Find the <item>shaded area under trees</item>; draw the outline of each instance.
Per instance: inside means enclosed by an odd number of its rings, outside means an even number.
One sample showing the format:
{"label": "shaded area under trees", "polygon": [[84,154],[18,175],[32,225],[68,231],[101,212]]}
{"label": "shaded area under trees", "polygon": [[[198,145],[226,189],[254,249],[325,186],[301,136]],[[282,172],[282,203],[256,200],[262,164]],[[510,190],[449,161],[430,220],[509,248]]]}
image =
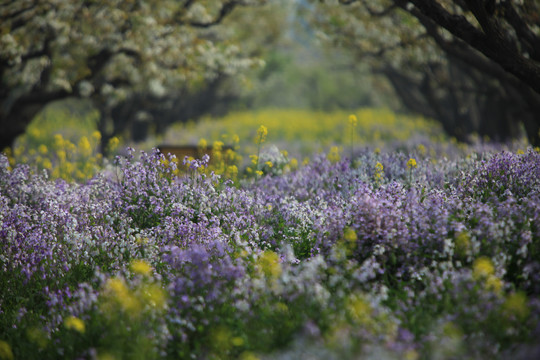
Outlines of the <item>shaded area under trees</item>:
{"label": "shaded area under trees", "polygon": [[103,138],[107,139],[115,134],[115,129],[122,129],[122,123],[104,124],[112,119],[111,115],[128,105],[138,102],[142,97],[159,105],[171,100],[167,94],[177,89],[194,94],[193,89],[212,89],[204,84],[223,73],[231,76],[256,64],[257,60],[244,55],[235,44],[211,29],[217,26],[238,7],[264,4],[267,0],[229,0],[211,1],[201,0],[163,1],[74,1],[20,0],[0,3],[0,142],[0,150],[9,147],[35,117],[49,103],[71,97],[89,97],[102,113],[101,130],[105,131]]}
{"label": "shaded area under trees", "polygon": [[521,2],[468,0],[422,0],[408,1],[400,0],[376,1],[352,0],[326,1],[317,2],[312,20],[333,43],[353,51],[359,60],[369,63],[373,71],[385,75],[406,107],[410,110],[440,121],[447,133],[464,142],[473,133],[499,141],[505,141],[518,135],[521,122],[531,145],[540,146],[540,34],[540,10],[537,2],[526,0]]}

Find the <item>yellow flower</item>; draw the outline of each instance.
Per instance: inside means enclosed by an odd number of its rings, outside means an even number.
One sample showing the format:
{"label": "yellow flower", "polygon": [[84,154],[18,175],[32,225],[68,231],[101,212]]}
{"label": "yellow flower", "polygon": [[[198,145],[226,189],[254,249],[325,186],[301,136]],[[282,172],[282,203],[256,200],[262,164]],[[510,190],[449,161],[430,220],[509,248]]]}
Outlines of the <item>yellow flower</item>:
{"label": "yellow flower", "polygon": [[347,303],[346,307],[350,315],[353,319],[359,323],[363,323],[368,322],[372,313],[372,309],[371,304],[362,297],[363,296],[353,294],[347,299]]}
{"label": "yellow flower", "polygon": [[296,158],[292,158],[289,162],[290,167],[294,170],[298,168],[298,160]]}
{"label": "yellow flower", "polygon": [[407,167],[410,169],[415,168],[417,167],[417,163],[415,159],[414,158],[410,158],[407,163]]}
{"label": "yellow flower", "polygon": [[80,333],[84,333],[85,331],[85,326],[84,322],[80,319],[76,317],[72,316],[71,316],[64,320],[64,325],[67,329],[74,330]]}
{"label": "yellow flower", "polygon": [[246,351],[242,353],[239,358],[241,360],[259,360],[261,359],[254,354],[254,353],[247,351]]}
{"label": "yellow flower", "polygon": [[270,168],[272,168],[273,164],[271,161],[266,161],[265,164]]}
{"label": "yellow flower", "polygon": [[352,114],[350,115],[349,116],[349,123],[354,127],[358,126],[357,125],[358,120],[357,119],[356,115]]}
{"label": "yellow flower", "polygon": [[14,356],[11,348],[9,344],[6,342],[2,340],[0,340],[0,360],[13,360],[14,358]]}
{"label": "yellow flower", "polygon": [[93,132],[91,136],[96,142],[99,142],[101,139],[101,133],[97,130]]}
{"label": "yellow flower", "polygon": [[236,336],[238,337],[233,337],[231,340],[232,345],[236,347],[240,347],[240,346],[244,345],[244,339],[242,337]]}
{"label": "yellow flower", "polygon": [[134,273],[142,275],[149,275],[152,270],[150,266],[146,261],[137,259],[131,263],[131,269]]}
{"label": "yellow flower", "polygon": [[106,282],[105,287],[105,292],[113,296],[113,299],[125,310],[129,312],[134,315],[136,315],[140,312],[141,305],[137,298],[133,296],[133,295],[126,285],[121,279],[115,278],[111,278]]}
{"label": "yellow flower", "polygon": [[340,156],[339,152],[340,152],[339,148],[336,146],[332,146],[334,147],[331,147],[327,157],[329,161],[334,163],[337,162],[341,159]]}
{"label": "yellow flower", "polygon": [[116,150],[118,146],[120,141],[118,137],[115,136],[110,139],[108,143],[108,150],[111,151],[111,152]]}
{"label": "yellow flower", "polygon": [[270,279],[277,279],[281,275],[282,271],[281,265],[279,261],[279,257],[278,254],[270,250],[268,250],[263,252],[260,256],[258,260],[259,265],[261,270],[266,277]]}
{"label": "yellow flower", "polygon": [[346,241],[351,242],[355,242],[357,239],[357,235],[353,228],[347,227],[344,232],[344,234],[343,236]]}
{"label": "yellow flower", "polygon": [[525,154],[523,150],[522,149],[518,149],[517,151],[517,155],[521,155]]}
{"label": "yellow flower", "polygon": [[159,309],[164,309],[166,305],[167,299],[165,291],[161,287],[160,285],[156,284],[150,284],[143,287],[142,291],[145,302],[147,304],[154,308]]}
{"label": "yellow flower", "polygon": [[508,296],[508,297],[502,306],[503,313],[509,316],[515,317],[519,320],[523,320],[529,316],[530,310],[527,303],[527,298],[525,294],[521,292],[517,292]]}
{"label": "yellow flower", "polygon": [[249,156],[250,158],[252,163],[255,165],[258,163],[258,156],[256,155],[251,155]]}
{"label": "yellow flower", "polygon": [[64,162],[66,161],[66,157],[67,157],[66,151],[62,150],[58,150],[57,153],[56,152],[58,158],[60,162]]}
{"label": "yellow flower", "polygon": [[203,138],[201,138],[198,143],[198,147],[202,149],[206,149],[208,145],[207,140]]}
{"label": "yellow flower", "polygon": [[404,359],[407,360],[417,360],[419,357],[419,355],[417,351],[413,349],[409,349],[411,350],[406,351],[404,355]]}
{"label": "yellow flower", "polygon": [[44,169],[51,170],[52,168],[52,164],[50,160],[51,159],[45,158],[43,161],[42,165]]}
{"label": "yellow flower", "polygon": [[487,278],[485,283],[485,287],[487,290],[499,295],[501,294],[502,286],[503,285],[502,280],[497,277],[497,276],[492,275]]}
{"label": "yellow flower", "polygon": [[215,141],[213,144],[213,152],[216,152],[221,151],[224,145],[225,144],[221,141]]}
{"label": "yellow flower", "polygon": [[426,153],[426,149],[424,145],[423,144],[419,144],[417,147],[418,150],[421,155],[424,156]]}
{"label": "yellow flower", "polygon": [[262,176],[263,175],[263,171],[259,170],[255,171],[255,172],[258,176]]}
{"label": "yellow flower", "polygon": [[355,230],[349,227],[348,227],[344,229],[343,240],[345,241],[344,243],[345,248],[346,246],[345,252],[346,250],[347,255],[350,255],[352,251],[354,251],[356,247],[357,235]]}
{"label": "yellow flower", "polygon": [[45,144],[41,144],[38,148],[38,152],[42,154],[43,155],[47,154],[48,150],[47,146]]}
{"label": "yellow flower", "polygon": [[455,250],[458,256],[464,256],[468,253],[470,246],[470,238],[469,233],[465,231],[458,234],[455,240]]}
{"label": "yellow flower", "polygon": [[257,136],[255,140],[255,143],[258,144],[262,144],[266,139],[268,132],[267,128],[263,125],[260,125],[259,129],[257,131]]}
{"label": "yellow flower", "polygon": [[486,257],[480,257],[474,261],[473,268],[473,277],[476,279],[485,279],[490,276],[494,274],[494,268],[492,263],[490,259]]}
{"label": "yellow flower", "polygon": [[61,134],[55,134],[54,137],[54,144],[55,148],[59,149],[63,147],[64,145],[64,140]]}

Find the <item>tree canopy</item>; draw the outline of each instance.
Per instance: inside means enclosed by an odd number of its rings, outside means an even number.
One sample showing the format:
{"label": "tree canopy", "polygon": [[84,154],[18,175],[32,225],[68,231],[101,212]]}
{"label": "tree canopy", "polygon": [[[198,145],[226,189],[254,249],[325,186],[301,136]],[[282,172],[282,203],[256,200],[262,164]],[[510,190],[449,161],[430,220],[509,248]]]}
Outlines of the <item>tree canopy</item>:
{"label": "tree canopy", "polygon": [[158,97],[166,94],[169,89],[181,87],[195,87],[222,74],[235,74],[258,63],[258,59],[245,55],[237,44],[227,41],[227,33],[214,30],[236,7],[264,4],[267,0],[131,0],[92,0],[84,1],[62,0],[14,0],[0,3],[0,76],[2,85],[0,89],[0,149],[11,145],[16,136],[23,133],[28,123],[48,102],[69,97],[90,97],[102,108],[111,108],[134,92],[144,90]]}
{"label": "tree canopy", "polygon": [[[0,0],[0,149],[10,146],[43,107],[53,101],[70,97],[90,98],[102,115],[98,126],[104,140],[125,128],[142,113],[149,116],[159,130],[174,120],[172,114],[182,113],[191,117],[208,110],[208,102],[229,101],[235,94],[227,80],[263,63],[260,58],[269,54],[264,48],[287,29],[292,7],[278,0],[154,0]],[[304,24],[306,17],[318,29],[320,38],[351,52],[356,61],[387,78],[404,105],[411,110],[440,121],[448,133],[465,142],[472,132],[501,142],[520,134],[522,124],[532,145],[540,146],[540,3],[535,0],[297,0],[294,4],[310,4],[296,20]],[[265,14],[250,11],[253,6],[278,2],[278,7]],[[235,17],[244,6],[246,11]]]}
{"label": "tree canopy", "polygon": [[387,76],[406,106],[413,110],[441,120],[450,134],[463,138],[472,131],[491,133],[500,140],[516,131],[517,118],[522,121],[531,144],[540,145],[540,111],[540,4],[533,0],[510,1],[506,0],[417,0],[413,1],[395,0],[323,0],[314,2],[316,11],[312,19],[322,31],[322,36],[335,44],[352,49],[359,59],[370,63],[373,69]]}

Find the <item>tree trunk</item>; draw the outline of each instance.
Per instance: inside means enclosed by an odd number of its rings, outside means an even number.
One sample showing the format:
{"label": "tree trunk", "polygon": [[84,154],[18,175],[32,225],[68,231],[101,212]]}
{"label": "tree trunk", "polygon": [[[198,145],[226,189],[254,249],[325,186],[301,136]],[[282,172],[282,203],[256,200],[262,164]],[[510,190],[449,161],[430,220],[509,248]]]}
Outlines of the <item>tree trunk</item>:
{"label": "tree trunk", "polygon": [[27,127],[38,113],[42,111],[45,106],[45,103],[33,103],[35,104],[21,105],[15,104],[7,114],[1,113],[0,116],[0,128],[2,129],[0,133],[0,151],[4,150],[7,148],[13,147],[15,141],[17,137],[25,133]]}

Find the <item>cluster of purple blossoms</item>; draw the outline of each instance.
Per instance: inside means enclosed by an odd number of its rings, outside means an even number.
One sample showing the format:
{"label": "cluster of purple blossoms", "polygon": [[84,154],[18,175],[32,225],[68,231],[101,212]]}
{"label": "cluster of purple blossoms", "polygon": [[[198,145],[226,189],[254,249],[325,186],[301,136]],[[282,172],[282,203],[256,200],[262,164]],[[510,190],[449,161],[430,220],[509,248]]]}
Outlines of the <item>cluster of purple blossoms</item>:
{"label": "cluster of purple blossoms", "polygon": [[[497,152],[439,161],[415,154],[360,152],[353,163],[347,160],[332,162],[319,155],[297,170],[233,183],[204,173],[210,158],[184,161],[190,172],[178,175],[176,164],[157,151],[137,154],[132,148],[126,157],[116,159],[114,171],[104,172],[84,184],[48,180],[46,174],[32,174],[27,166],[10,167],[5,156],[0,156],[0,339],[19,357],[73,357],[128,356],[139,351],[151,357],[235,358],[253,356],[286,357],[310,348],[329,358],[363,356],[439,358],[478,357],[487,353],[496,358],[534,352],[535,330],[540,323],[540,154],[532,150],[524,154]],[[414,155],[416,167],[406,166]]]}

